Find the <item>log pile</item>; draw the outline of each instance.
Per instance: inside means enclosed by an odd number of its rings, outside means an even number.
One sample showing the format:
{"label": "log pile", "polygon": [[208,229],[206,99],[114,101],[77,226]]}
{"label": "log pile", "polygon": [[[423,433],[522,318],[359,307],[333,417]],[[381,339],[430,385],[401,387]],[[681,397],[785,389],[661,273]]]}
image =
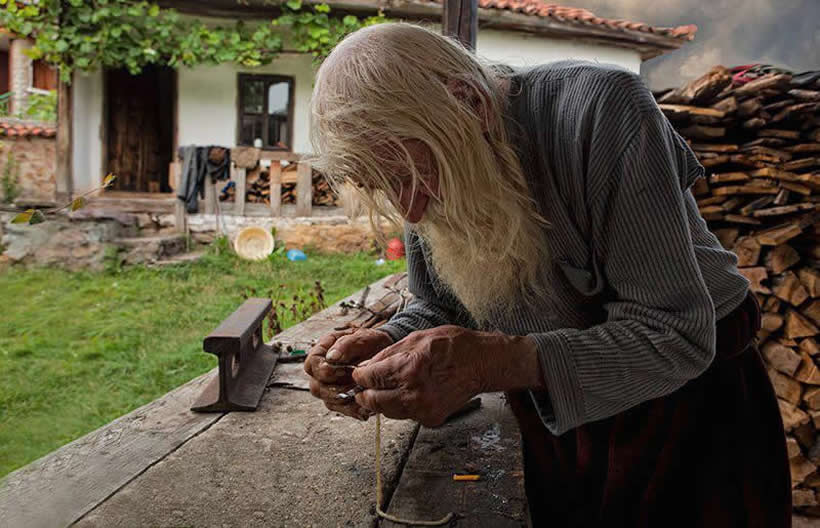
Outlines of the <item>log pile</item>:
{"label": "log pile", "polygon": [[718,66],[700,78],[679,89],[656,95],[659,106],[681,135],[685,137],[707,171],[706,179],[699,179],[692,189],[701,213],[723,245],[738,254],[740,271],[749,279],[763,309],[759,342],[779,403],[787,435],[795,509],[820,516],[820,349],[817,332],[820,325],[820,120],[820,75],[766,74],[742,85],[734,82],[729,71]]}
{"label": "log pile", "polygon": [[[270,179],[268,170],[257,168],[247,171],[246,180],[246,203],[255,203],[270,204]],[[314,171],[312,177],[312,206],[338,206],[338,197],[330,188],[326,180]],[[296,164],[292,163],[282,169],[282,204],[296,204],[296,181],[297,177]],[[220,196],[220,201],[233,201],[235,196],[235,187],[229,186]]]}

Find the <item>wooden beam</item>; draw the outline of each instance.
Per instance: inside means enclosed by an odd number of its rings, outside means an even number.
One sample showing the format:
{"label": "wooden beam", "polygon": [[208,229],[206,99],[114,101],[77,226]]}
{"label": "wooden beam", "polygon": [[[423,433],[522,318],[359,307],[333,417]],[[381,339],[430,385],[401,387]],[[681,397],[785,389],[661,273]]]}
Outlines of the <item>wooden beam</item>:
{"label": "wooden beam", "polygon": [[478,27],[477,0],[444,0],[444,9],[442,25],[442,33],[447,36],[453,37],[463,44],[468,50],[475,50]]}
{"label": "wooden beam", "polygon": [[57,131],[56,174],[56,181],[57,201],[62,202],[70,201],[74,192],[73,185],[73,127],[72,118],[73,114],[72,107],[72,85],[64,82],[59,82],[58,87]]}
{"label": "wooden beam", "polygon": [[311,216],[312,206],[312,168],[310,163],[302,161],[298,163],[297,168],[298,178],[296,188],[296,216],[303,217],[307,217]]}
{"label": "wooden beam", "polygon": [[244,215],[245,210],[246,192],[246,168],[238,168],[232,165],[232,178],[236,187],[234,197],[235,202],[234,207],[234,214],[239,215]]}

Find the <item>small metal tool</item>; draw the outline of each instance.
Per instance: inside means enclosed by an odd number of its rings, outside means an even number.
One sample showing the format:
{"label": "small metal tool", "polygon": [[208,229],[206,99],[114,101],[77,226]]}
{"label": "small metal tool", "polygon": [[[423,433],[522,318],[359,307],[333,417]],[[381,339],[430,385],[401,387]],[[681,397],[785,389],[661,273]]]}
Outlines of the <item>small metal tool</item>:
{"label": "small metal tool", "polygon": [[337,394],[337,398],[347,402],[352,401],[355,397],[355,395],[366,390],[364,387],[357,385],[351,389],[346,392]]}

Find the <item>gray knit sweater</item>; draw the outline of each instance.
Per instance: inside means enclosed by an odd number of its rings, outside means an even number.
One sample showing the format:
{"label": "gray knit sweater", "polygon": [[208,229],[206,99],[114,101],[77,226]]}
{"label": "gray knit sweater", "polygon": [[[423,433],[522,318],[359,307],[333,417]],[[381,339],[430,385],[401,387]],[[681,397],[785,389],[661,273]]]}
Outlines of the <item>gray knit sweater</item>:
{"label": "gray knit sweater", "polygon": [[[704,171],[685,141],[675,132],[638,76],[617,67],[577,61],[564,61],[514,73],[507,119],[535,200],[552,226],[546,234],[552,258],[543,275],[554,294],[542,303],[507,307],[489,326],[510,335],[530,335],[537,344],[547,393],[531,392],[545,426],[556,435],[585,423],[609,417],[645,401],[671,393],[706,370],[715,355],[715,322],[738,306],[747,293],[748,283],[736,270],[736,256],[722,248],[701,218],[689,187]],[[416,300],[383,327],[396,341],[412,331],[448,324],[475,327],[460,302],[437,284],[424,243],[408,225],[406,236],[409,283]]]}

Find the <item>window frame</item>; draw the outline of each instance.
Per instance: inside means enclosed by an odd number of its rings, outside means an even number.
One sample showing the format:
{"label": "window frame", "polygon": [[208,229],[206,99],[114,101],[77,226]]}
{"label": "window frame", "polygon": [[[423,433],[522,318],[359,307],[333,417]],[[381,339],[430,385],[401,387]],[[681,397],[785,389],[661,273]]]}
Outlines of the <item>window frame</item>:
{"label": "window frame", "polygon": [[[244,81],[257,81],[261,80],[265,82],[263,112],[263,145],[262,150],[269,151],[293,152],[294,106],[294,77],[284,75],[272,74],[239,73],[237,77],[237,106],[236,129],[236,145],[253,147],[253,143],[242,143],[242,123],[244,115],[258,115],[244,113],[243,86]],[[281,82],[288,82],[288,94],[287,117],[288,127],[286,148],[267,145],[269,138],[267,137],[269,133],[268,92],[270,85]]]}

